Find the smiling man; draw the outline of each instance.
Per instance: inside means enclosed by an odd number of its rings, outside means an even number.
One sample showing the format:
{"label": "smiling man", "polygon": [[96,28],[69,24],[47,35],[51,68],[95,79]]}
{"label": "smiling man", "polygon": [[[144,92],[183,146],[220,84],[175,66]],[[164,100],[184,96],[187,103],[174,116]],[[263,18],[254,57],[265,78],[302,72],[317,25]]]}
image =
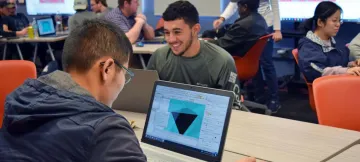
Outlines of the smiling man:
{"label": "smiling man", "polygon": [[163,13],[165,38],[168,43],[168,46],[158,49],[151,57],[148,65],[148,69],[154,70],[158,71],[160,79],[163,80],[182,83],[209,87],[230,90],[236,89],[237,74],[234,61],[230,54],[216,45],[198,40],[198,34],[201,28],[199,21],[199,15],[197,10],[189,1],[178,1],[169,5],[165,12]]}

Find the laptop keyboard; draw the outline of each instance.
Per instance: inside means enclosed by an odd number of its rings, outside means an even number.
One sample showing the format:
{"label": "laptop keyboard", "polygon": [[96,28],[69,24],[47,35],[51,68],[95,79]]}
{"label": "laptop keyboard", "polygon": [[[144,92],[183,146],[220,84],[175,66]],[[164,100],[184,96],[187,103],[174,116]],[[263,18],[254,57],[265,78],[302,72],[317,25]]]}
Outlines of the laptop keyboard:
{"label": "laptop keyboard", "polygon": [[150,148],[143,148],[145,147],[142,148],[147,158],[147,161],[150,162],[183,162],[183,161],[167,155],[166,154],[155,151]]}

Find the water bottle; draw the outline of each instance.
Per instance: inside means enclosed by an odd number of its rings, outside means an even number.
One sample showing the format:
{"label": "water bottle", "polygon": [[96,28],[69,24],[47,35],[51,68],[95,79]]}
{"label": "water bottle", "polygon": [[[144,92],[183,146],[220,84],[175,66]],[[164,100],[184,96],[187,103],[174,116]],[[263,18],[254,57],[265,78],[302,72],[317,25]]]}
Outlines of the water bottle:
{"label": "water bottle", "polygon": [[56,28],[56,32],[57,34],[61,34],[63,31],[62,20],[61,15],[57,14],[58,15],[55,15]]}
{"label": "water bottle", "polygon": [[31,24],[32,28],[34,37],[37,38],[38,36],[38,29],[37,25],[36,20],[37,19],[33,18],[32,25]]}

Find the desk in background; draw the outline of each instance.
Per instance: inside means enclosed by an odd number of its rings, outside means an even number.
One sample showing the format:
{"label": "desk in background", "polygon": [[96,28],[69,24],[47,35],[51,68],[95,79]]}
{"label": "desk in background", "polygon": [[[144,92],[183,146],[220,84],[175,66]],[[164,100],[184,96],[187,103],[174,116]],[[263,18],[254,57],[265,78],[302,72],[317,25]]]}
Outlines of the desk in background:
{"label": "desk in background", "polygon": [[145,54],[150,54],[150,55],[152,54],[159,48],[166,46],[168,44],[144,44],[144,47],[137,47],[136,45],[132,45],[133,51],[133,53],[138,55],[142,65],[143,69],[146,69],[146,64],[142,55]]}
{"label": "desk in background", "polygon": [[7,44],[11,43],[15,44],[19,55],[20,59],[23,60],[23,57],[22,52],[19,46],[19,44],[24,43],[35,43],[34,54],[33,61],[35,62],[37,54],[38,44],[39,43],[46,43],[52,60],[55,61],[55,57],[52,49],[50,45],[50,43],[61,41],[65,40],[67,37],[66,33],[63,34],[66,34],[62,36],[46,37],[39,37],[31,39],[27,37],[22,37],[10,39],[4,39],[6,38],[0,39],[0,42],[4,42],[5,44],[3,54],[3,60],[5,60],[6,56]]}
{"label": "desk in background", "polygon": [[[331,156],[335,153],[345,148],[360,139],[360,132],[358,132],[330,127],[308,123],[291,120],[268,116],[233,110],[231,117],[226,140],[225,149],[227,151],[247,156],[252,156],[269,161],[282,162],[319,162]],[[130,120],[135,120],[137,127],[143,129],[146,118],[146,114],[121,111],[115,110],[118,113]]]}

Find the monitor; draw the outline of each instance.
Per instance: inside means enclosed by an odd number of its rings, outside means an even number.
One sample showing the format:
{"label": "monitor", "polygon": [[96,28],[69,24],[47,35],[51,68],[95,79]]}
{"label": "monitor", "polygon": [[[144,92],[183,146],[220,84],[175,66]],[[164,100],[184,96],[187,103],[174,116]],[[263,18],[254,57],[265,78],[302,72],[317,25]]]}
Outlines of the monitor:
{"label": "monitor", "polygon": [[[280,15],[281,19],[281,20],[290,21],[303,21],[309,18],[313,17],[316,6],[322,1],[326,1],[324,0],[279,0]],[[360,22],[360,11],[359,13],[360,0],[331,0],[334,2],[338,4],[343,10],[343,21],[348,22]]]}
{"label": "monitor", "polygon": [[26,8],[28,15],[50,15],[55,14],[70,15],[75,13],[75,12],[74,8],[73,10],[74,0],[26,0]]}
{"label": "monitor", "polygon": [[51,18],[44,18],[40,19],[36,19],[38,28],[39,36],[42,36],[52,34],[56,34],[56,31],[53,23],[53,19]]}
{"label": "monitor", "polygon": [[208,161],[220,161],[225,141],[228,124],[230,116],[234,93],[229,91],[218,90],[207,88],[197,88],[196,86],[175,84],[157,81],[157,85],[155,85],[151,103],[146,122],[142,140],[143,142],[148,143],[193,157]]}

